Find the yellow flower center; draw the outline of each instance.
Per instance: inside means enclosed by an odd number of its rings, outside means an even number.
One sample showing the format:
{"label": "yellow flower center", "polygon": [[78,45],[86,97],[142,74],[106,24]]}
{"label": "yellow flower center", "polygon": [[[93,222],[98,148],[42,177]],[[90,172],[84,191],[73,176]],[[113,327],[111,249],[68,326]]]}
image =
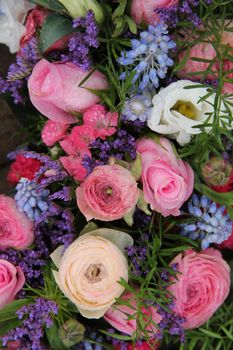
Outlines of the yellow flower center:
{"label": "yellow flower center", "polygon": [[187,118],[195,120],[196,118],[196,113],[195,108],[192,103],[183,101],[177,101],[175,105],[172,108],[172,110],[174,110],[187,117]]}

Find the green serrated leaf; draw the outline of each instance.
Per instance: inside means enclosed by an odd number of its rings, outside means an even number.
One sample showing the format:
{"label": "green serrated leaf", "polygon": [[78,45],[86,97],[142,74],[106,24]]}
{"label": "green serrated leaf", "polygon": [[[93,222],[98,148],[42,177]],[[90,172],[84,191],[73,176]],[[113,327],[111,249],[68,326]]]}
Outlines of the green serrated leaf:
{"label": "green serrated leaf", "polygon": [[74,30],[72,26],[72,21],[66,18],[55,13],[53,13],[46,17],[41,30],[39,40],[39,47],[41,52],[45,52],[60,39],[72,33]]}

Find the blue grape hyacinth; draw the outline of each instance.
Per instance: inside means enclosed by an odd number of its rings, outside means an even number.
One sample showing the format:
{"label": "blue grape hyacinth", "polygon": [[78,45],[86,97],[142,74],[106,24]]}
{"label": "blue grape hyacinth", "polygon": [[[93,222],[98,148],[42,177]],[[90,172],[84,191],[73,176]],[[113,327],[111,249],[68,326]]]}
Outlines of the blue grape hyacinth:
{"label": "blue grape hyacinth", "polygon": [[[159,79],[165,79],[169,67],[173,66],[174,62],[168,55],[169,50],[176,48],[176,43],[172,40],[168,34],[167,25],[160,23],[154,26],[150,25],[148,26],[148,30],[140,33],[140,40],[136,39],[132,39],[131,42],[132,49],[128,51],[123,51],[118,61],[121,65],[126,66],[136,64],[134,70],[135,74],[132,81],[133,84],[138,80],[140,81],[138,90],[143,91],[146,87],[151,88],[159,88]],[[127,73],[125,71],[119,78],[123,80],[127,77]]]}
{"label": "blue grape hyacinth", "polygon": [[188,203],[188,212],[196,219],[193,223],[187,224],[181,224],[182,229],[181,234],[187,236],[191,239],[201,241],[201,247],[203,250],[209,247],[210,243],[215,243],[219,244],[228,239],[232,232],[232,222],[229,217],[229,215],[225,213],[226,209],[225,206],[219,206],[204,195],[199,198],[195,193],[191,199]]}
{"label": "blue grape hyacinth", "polygon": [[48,202],[49,190],[43,188],[39,188],[37,183],[26,178],[21,178],[19,182],[16,187],[16,192],[15,199],[19,210],[25,212],[29,219],[34,220],[38,219],[42,212],[48,210]]}

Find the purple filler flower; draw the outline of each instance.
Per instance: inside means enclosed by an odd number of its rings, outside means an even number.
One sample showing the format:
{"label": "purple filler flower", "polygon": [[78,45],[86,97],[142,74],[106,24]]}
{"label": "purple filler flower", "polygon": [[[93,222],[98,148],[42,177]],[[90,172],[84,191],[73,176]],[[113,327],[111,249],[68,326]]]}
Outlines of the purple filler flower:
{"label": "purple filler flower", "polygon": [[99,30],[95,20],[94,12],[90,10],[87,13],[85,17],[80,17],[76,18],[73,22],[73,28],[80,30],[74,34],[69,41],[68,46],[69,53],[61,56],[62,61],[65,62],[69,61],[82,68],[85,70],[89,70],[91,66],[90,49],[91,47],[96,48],[99,46],[98,37]]}
{"label": "purple filler flower", "polygon": [[[7,334],[2,337],[2,342],[4,347],[8,341],[17,340],[21,341],[21,348],[25,349],[36,350],[44,350],[45,348],[41,342],[44,335],[44,327],[49,328],[53,325],[53,316],[58,314],[58,305],[53,301],[42,298],[37,298],[34,303],[21,307],[16,313],[19,319],[19,320],[23,320],[22,325],[12,330]],[[23,343],[25,343],[27,347],[22,347]]]}

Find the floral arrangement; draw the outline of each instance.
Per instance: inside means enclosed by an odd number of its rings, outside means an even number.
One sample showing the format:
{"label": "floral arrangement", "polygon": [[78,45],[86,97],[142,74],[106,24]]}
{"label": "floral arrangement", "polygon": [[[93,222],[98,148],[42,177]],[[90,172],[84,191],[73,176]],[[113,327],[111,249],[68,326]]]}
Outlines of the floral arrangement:
{"label": "floral arrangement", "polygon": [[233,224],[233,114],[233,1],[211,0],[32,0],[8,0],[0,3],[0,42],[7,44],[16,57],[6,76],[0,78],[0,92],[6,97],[12,97],[21,120],[28,131],[28,143],[8,154],[11,164],[7,179],[11,187],[11,194],[0,194],[0,346],[7,349],[102,350],[147,350],[151,349],[232,350],[233,326],[232,274]]}

